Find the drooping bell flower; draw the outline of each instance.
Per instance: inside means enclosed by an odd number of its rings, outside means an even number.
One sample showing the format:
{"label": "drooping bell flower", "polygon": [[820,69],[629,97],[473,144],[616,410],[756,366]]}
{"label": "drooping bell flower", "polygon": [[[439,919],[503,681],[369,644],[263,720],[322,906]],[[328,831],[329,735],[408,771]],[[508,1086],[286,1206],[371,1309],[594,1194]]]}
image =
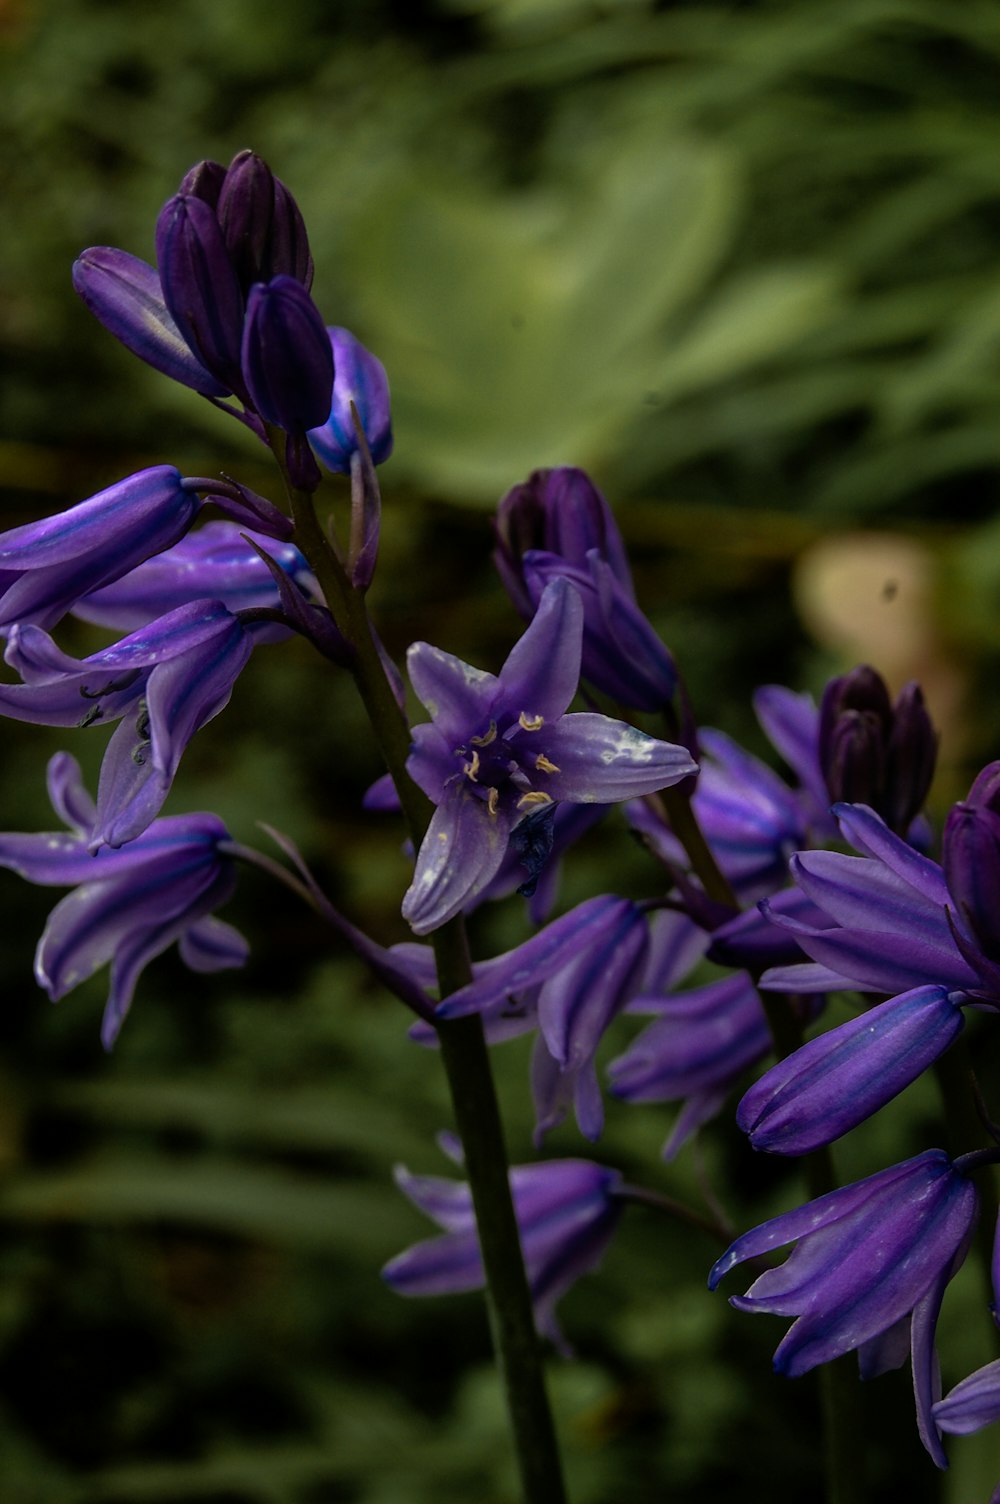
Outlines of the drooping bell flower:
{"label": "drooping bell flower", "polygon": [[141,836],[119,851],[103,847],[95,856],[90,849],[96,810],[82,783],[79,767],[70,754],[58,753],[48,765],[48,787],[54,809],[69,825],[69,832],[0,835],[0,863],[34,884],[70,887],[74,890],[53,908],[35,953],[35,977],[55,1002],[110,961],[110,988],[102,1025],[102,1042],[110,1050],[129,1009],[138,979],[147,963],[177,941],[183,962],[193,970],[205,972],[243,965],[249,949],[236,929],[212,916],[235,890],[236,865],[225,849],[230,837],[223,823],[213,814],[182,815],[156,820]]}
{"label": "drooping bell flower", "polygon": [[757,1150],[799,1156],[832,1142],[862,1122],[904,1090],[940,1057],[963,1028],[962,995],[952,996],[944,986],[922,986],[891,999],[814,1038],[769,1069],[744,1096],[737,1109],[737,1124]]}
{"label": "drooping bell flower", "polygon": [[[555,1305],[577,1279],[597,1268],[614,1234],[624,1203],[615,1193],[623,1181],[620,1172],[583,1160],[569,1159],[512,1167],[510,1185],[537,1327],[565,1355],[569,1351],[555,1318]],[[382,1270],[382,1278],[400,1295],[421,1296],[464,1292],[484,1287],[484,1275],[469,1185],[440,1177],[417,1176],[400,1166],[396,1172],[396,1183],[414,1203],[444,1230],[444,1235],[417,1244],[390,1261]]]}
{"label": "drooping bell flower", "polygon": [[670,703],[677,685],[676,669],[670,653],[638,607],[624,545],[608,503],[583,471],[570,467],[535,471],[526,482],[508,492],[499,504],[494,530],[497,542],[494,559],[502,581],[518,611],[528,620],[537,608],[547,585],[557,578],[570,579],[585,605],[581,674],[597,688],[631,709],[658,711]]}
{"label": "drooping bell flower", "polygon": [[440,1019],[480,1014],[490,1043],[536,1028],[539,1032],[532,1067],[532,1090],[536,1114],[535,1143],[563,1120],[572,1103],[581,1133],[594,1142],[601,1134],[604,1112],[595,1066],[595,1054],[609,1026],[634,993],[650,953],[647,916],[633,901],[611,895],[601,895],[576,906],[509,952],[473,966],[474,980],[442,1001],[435,1012]]}
{"label": "drooping bell flower", "polygon": [[692,1134],[719,1111],[742,1073],[772,1050],[771,1033],[756,989],[747,974],[738,973],[696,988],[658,996],[640,993],[630,1001],[628,1012],[653,1014],[653,1020],[624,1053],[608,1063],[608,1074],[614,1096],[633,1103],[682,1101],[684,1105],[662,1151],[664,1158],[671,1161]]}
{"label": "drooping bell flower", "polygon": [[184,479],[174,467],[162,465],[138,472],[63,512],[0,533],[0,633],[6,634],[15,623],[51,628],[85,596],[121,578],[145,560],[178,542],[186,533],[203,505],[193,482]]}
{"label": "drooping bell flower", "polygon": [[183,751],[196,732],[227,705],[236,679],[250,656],[253,640],[238,617],[218,602],[201,600],[185,605],[82,660],[64,653],[41,628],[29,625],[12,629],[5,657],[25,681],[17,685],[0,685],[0,715],[37,724],[80,727],[121,721],[105,749],[92,842],[118,847],[139,835],[156,815],[167,797]]}
{"label": "drooping bell flower", "polygon": [[776,1372],[796,1377],[849,1351],[857,1351],[862,1378],[870,1378],[901,1364],[910,1348],[919,1434],[935,1462],[947,1465],[931,1409],[939,1395],[933,1336],[945,1288],[964,1260],[978,1217],[978,1193],[965,1172],[966,1160],[953,1161],[941,1150],[933,1149],[775,1218],[738,1238],[715,1264],[708,1279],[712,1290],[734,1266],[795,1241],[796,1247],[782,1266],[765,1271],[744,1295],[729,1298],[736,1308],[796,1318],[773,1356]]}
{"label": "drooping bell flower", "polygon": [[574,586],[560,578],[547,587],[532,622],[495,678],[424,642],[410,647],[408,661],[411,683],[433,720],[414,728],[407,772],[437,807],[418,854],[413,881],[403,901],[403,915],[418,934],[428,933],[454,916],[494,878],[503,860],[513,827],[528,814],[549,803],[613,803],[668,787],[697,770],[685,748],[655,740],[623,722],[594,714],[565,714],[577,688],[584,610]]}
{"label": "drooping bell flower", "polygon": [[[273,577],[258,549],[266,552],[307,600],[316,604],[322,600],[312,571],[296,546],[232,522],[212,521],[198,528],[170,548],[144,561],[116,582],[85,596],[73,606],[72,614],[84,620],[124,632],[133,631],[199,598],[218,600],[232,612],[278,607],[281,601]],[[249,627],[259,641],[261,623]]]}

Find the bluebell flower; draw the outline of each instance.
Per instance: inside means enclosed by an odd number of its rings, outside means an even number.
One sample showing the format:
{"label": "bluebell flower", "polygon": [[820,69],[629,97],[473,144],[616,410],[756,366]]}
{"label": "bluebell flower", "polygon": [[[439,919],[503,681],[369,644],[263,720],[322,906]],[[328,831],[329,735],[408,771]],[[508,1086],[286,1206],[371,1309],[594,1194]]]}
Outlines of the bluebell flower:
{"label": "bluebell flower", "polygon": [[872,1377],[905,1361],[907,1346],[911,1355],[919,1434],[939,1466],[946,1464],[931,1410],[938,1395],[934,1332],[945,1288],[965,1258],[978,1216],[978,1194],[960,1165],[936,1148],[785,1213],[738,1238],[713,1267],[708,1281],[712,1290],[734,1266],[795,1241],[796,1247],[784,1264],[759,1276],[745,1296],[730,1297],[736,1308],[796,1318],[774,1354],[774,1367],[780,1373],[796,1377],[849,1351],[857,1351],[862,1378]]}
{"label": "bluebell flower", "polygon": [[819,710],[811,694],[794,692],[783,686],[771,684],[760,687],[753,695],[753,705],[756,716],[768,739],[794,775],[804,822],[821,837],[836,837],[836,829],[828,815],[831,801],[820,762],[819,739]]}
{"label": "bluebell flower", "polygon": [[814,1040],[771,1069],[745,1096],[737,1118],[756,1148],[798,1155],[831,1141],[857,1125],[910,1084],[944,1052],[963,1027],[964,1006],[1000,1008],[1000,929],[996,917],[1000,883],[1000,817],[995,810],[1000,764],[990,764],[976,780],[967,800],[954,806],[945,824],[942,866],[917,852],[870,808],[854,805],[834,806],[841,831],[862,856],[830,852],[801,852],[791,864],[798,891],[814,915],[766,901],[761,908],[813,961],[776,965],[762,974],[762,987],[795,993],[847,989],[890,994],[889,1000]]}
{"label": "bluebell flower", "polygon": [[665,1159],[672,1160],[689,1137],[703,1124],[718,1113],[740,1075],[772,1050],[772,1038],[757,990],[746,973],[736,973],[696,988],[659,995],[640,992],[629,1003],[627,1012],[654,1015],[654,1020],[623,1053],[608,1064],[608,1074],[614,1096],[633,1103],[682,1101],[684,1105],[662,1151]]}
{"label": "bluebell flower", "polygon": [[[624,1203],[615,1195],[622,1179],[620,1173],[588,1161],[570,1159],[511,1168],[510,1183],[537,1327],[564,1354],[569,1352],[556,1320],[554,1307],[575,1281],[598,1266],[613,1236]],[[440,1177],[416,1176],[400,1166],[395,1179],[405,1194],[443,1229],[445,1235],[417,1244],[390,1261],[382,1271],[382,1278],[401,1295],[420,1296],[463,1292],[483,1288],[484,1276],[469,1185]]]}
{"label": "bluebell flower", "polygon": [[110,739],[101,773],[92,845],[119,846],[140,834],[163,806],[184,749],[194,734],[227,705],[235,680],[249,658],[253,640],[238,618],[219,602],[202,600],[181,607],[84,659],[76,659],[61,651],[43,629],[33,625],[12,628],[5,657],[25,681],[16,685],[0,685],[0,715],[37,724],[77,726],[122,722]]}
{"label": "bluebell flower", "polygon": [[648,961],[649,939],[646,915],[631,900],[604,894],[576,906],[508,953],[474,965],[472,982],[440,1002],[437,1017],[450,1018],[479,1013],[491,1042],[537,1028],[538,1034],[532,1065],[532,1088],[536,1113],[536,1143],[563,1120],[572,1102],[583,1136],[596,1141],[603,1127],[603,1105],[595,1067],[595,1054],[608,1027],[632,995]]}
{"label": "bluebell flower", "polygon": [[527,620],[538,607],[547,584],[558,578],[570,579],[584,604],[582,675],[597,688],[627,707],[652,711],[663,709],[673,697],[678,676],[672,656],[639,608],[624,545],[608,503],[583,471],[570,467],[534,471],[527,482],[510,490],[499,504],[495,527],[497,547],[494,557],[500,576],[515,606]]}
{"label": "bluebell flower", "polygon": [[34,975],[53,1001],[58,1000],[110,961],[110,988],[102,1026],[102,1042],[110,1050],[129,1009],[139,976],[149,961],[177,941],[183,961],[193,970],[205,972],[242,965],[248,952],[245,940],[230,926],[212,915],[231,896],[236,882],[235,863],[225,850],[230,836],[219,818],[207,813],[158,819],[125,849],[90,851],[97,810],[84,788],[76,760],[61,752],[48,765],[48,787],[53,806],[69,827],[69,833],[0,834],[0,864],[35,884],[71,887],[75,890],[55,905],[36,950]]}
{"label": "bluebell flower", "polygon": [[862,1122],[907,1087],[945,1051],[964,1026],[960,1003],[942,986],[922,986],[894,998],[813,1039],[770,1068],[744,1095],[737,1112],[737,1123],[755,1149],[800,1156],[833,1141]]}
{"label": "bluebell flower", "polygon": [[180,192],[200,196],[216,211],[226,248],[240,285],[246,295],[255,283],[266,282],[279,275],[291,275],[308,291],[312,285],[314,269],[304,221],[292,194],[258,154],[246,149],[235,155],[227,168],[213,162],[198,163],[183,179]]}
{"label": "bluebell flower", "polygon": [[46,629],[56,624],[82,597],[120,579],[146,559],[172,546],[185,535],[203,505],[194,483],[185,480],[173,466],[156,466],[128,477],[65,511],[0,533],[0,633],[7,633],[15,623],[32,623]]}
{"label": "bluebell flower", "polygon": [[584,611],[575,589],[563,579],[548,586],[533,620],[496,678],[424,642],[410,647],[408,662],[411,683],[433,720],[414,728],[407,772],[437,807],[418,855],[413,882],[404,898],[403,913],[417,933],[428,933],[459,912],[491,882],[503,861],[513,827],[528,814],[549,803],[612,803],[661,789],[697,771],[686,749],[656,740],[622,722],[595,714],[565,714],[577,688]]}
{"label": "bluebell flower", "polygon": [[[307,600],[315,604],[323,602],[314,575],[297,546],[231,522],[214,521],[203,525],[169,548],[144,561],[115,582],[83,597],[71,608],[74,616],[121,632],[133,631],[197,599],[217,599],[231,612],[278,608],[281,601],[273,577],[258,549],[268,553]],[[263,635],[287,634],[287,629],[255,621],[249,628],[258,641]]]}
{"label": "bluebell flower", "polygon": [[813,960],[811,964],[776,967],[763,975],[762,985],[773,990],[800,992],[845,989],[897,994],[932,983],[951,991],[988,998],[992,984],[990,964],[967,935],[963,941],[959,935],[960,909],[941,867],[894,834],[874,811],[859,805],[839,805],[833,810],[843,837],[863,855],[854,857],[835,852],[800,852],[790,866],[798,889],[833,922],[822,929],[775,911],[766,901],[762,906],[774,923],[781,926]]}

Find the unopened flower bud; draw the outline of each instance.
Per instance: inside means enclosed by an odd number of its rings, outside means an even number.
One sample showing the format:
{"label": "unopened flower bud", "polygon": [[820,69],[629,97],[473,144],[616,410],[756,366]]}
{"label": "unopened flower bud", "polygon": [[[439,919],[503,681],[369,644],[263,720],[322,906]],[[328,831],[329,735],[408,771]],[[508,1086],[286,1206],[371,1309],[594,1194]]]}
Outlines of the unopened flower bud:
{"label": "unopened flower bud", "polygon": [[290,433],[301,434],[320,425],[329,414],[334,377],[333,352],[321,315],[302,285],[290,276],[283,275],[253,287],[248,300],[242,345],[243,374],[250,396],[261,417]]}
{"label": "unopened flower bud", "polygon": [[240,374],[240,345],[244,308],[243,297],[226,249],[216,215],[210,205],[195,195],[177,194],[166,203],[158,219],[156,237],[158,264],[164,299],[179,331],[206,368],[230,389],[242,393]]}
{"label": "unopened flower bud", "polygon": [[831,802],[864,803],[881,815],[895,832],[905,834],[920,811],[932,781],[938,740],[917,684],[908,684],[892,705],[885,683],[873,668],[861,666],[829,682],[820,705],[818,743],[820,765]]}
{"label": "unopened flower bud", "polygon": [[210,160],[203,160],[191,168],[185,175],[178,190],[179,194],[192,195],[201,199],[215,209],[218,203],[220,191],[226,175],[226,168],[220,163]]}
{"label": "unopened flower bud", "polygon": [[245,295],[256,282],[268,281],[279,275],[291,275],[307,289],[311,286],[313,269],[304,222],[294,198],[261,158],[249,150],[237,153],[225,174],[218,197],[218,217],[226,247]]}

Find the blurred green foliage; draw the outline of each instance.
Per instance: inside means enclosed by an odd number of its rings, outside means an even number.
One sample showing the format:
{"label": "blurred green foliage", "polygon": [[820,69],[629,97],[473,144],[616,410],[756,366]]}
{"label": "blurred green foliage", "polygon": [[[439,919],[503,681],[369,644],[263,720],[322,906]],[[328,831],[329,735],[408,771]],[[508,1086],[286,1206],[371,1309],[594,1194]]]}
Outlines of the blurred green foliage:
{"label": "blurred green foliage", "polygon": [[[224,467],[267,490],[260,451],[196,397],[136,365],[75,303],[67,273],[82,246],[109,242],[151,258],[154,213],[191,162],[254,145],[294,189],[311,229],[320,306],[383,357],[393,384],[398,449],[385,471],[385,543],[374,595],[386,642],[397,655],[415,633],[496,667],[515,627],[490,574],[484,508],[537,464],[584,463],[621,508],[644,604],[682,661],[702,715],[750,737],[749,692],[760,679],[818,680],[823,668],[796,624],[787,586],[795,554],[831,527],[915,526],[941,565],[942,626],[984,687],[997,669],[1000,340],[1000,10],[989,0],[778,0],[730,5],[633,0],[212,0],[141,9],[122,0],[7,0],[1,9],[0,488],[11,523],[76,500],[139,464],[166,459],[201,475]],[[48,897],[4,877],[0,1035],[0,1499],[3,1504],[327,1504],[414,1504],[515,1497],[484,1321],[475,1299],[406,1304],[379,1285],[378,1264],[427,1230],[390,1184],[392,1162],[438,1170],[433,1137],[450,1115],[436,1062],[405,1041],[406,1019],[288,898],[247,880],[229,912],[253,937],[253,962],[241,978],[193,979],[170,957],[152,967],[113,1060],[98,1058],[99,979],[53,1011],[31,989],[28,958]],[[770,1376],[775,1327],[738,1318],[704,1289],[708,1242],[643,1212],[632,1215],[602,1269],[567,1298],[564,1321],[581,1361],[552,1368],[575,1504],[816,1498],[813,1389]],[[357,797],[376,772],[350,691],[296,646],[256,657],[224,717],[189,750],[173,807],[218,809],[244,841],[265,818],[299,840],[333,898],[393,941],[406,866],[395,827],[360,817]],[[723,1120],[667,1174],[656,1157],[671,1114],[613,1108],[601,1156],[697,1202],[704,1183],[735,1186],[729,1212],[743,1226],[801,1194],[787,1168],[755,1161]],[[872,1476],[884,1494],[931,1501],[938,1487],[916,1444],[905,1374],[867,1390]],[[46,829],[40,766],[59,738],[4,728],[3,828]],[[845,1174],[862,1174],[930,1130],[935,1104],[917,1091],[842,1148]],[[621,834],[585,845],[570,875],[575,895],[646,880]],[[525,1052],[516,1044],[496,1053],[515,1160],[531,1157]],[[995,1439],[957,1447],[947,1498],[980,1504],[995,1481]],[[476,920],[482,951],[513,941],[518,920],[500,914]],[[948,1326],[951,1377],[983,1359],[954,1323]],[[995,752],[1000,709],[989,699],[975,750]],[[77,738],[91,774],[102,750],[97,736]],[[554,1151],[582,1152],[568,1127]]]}

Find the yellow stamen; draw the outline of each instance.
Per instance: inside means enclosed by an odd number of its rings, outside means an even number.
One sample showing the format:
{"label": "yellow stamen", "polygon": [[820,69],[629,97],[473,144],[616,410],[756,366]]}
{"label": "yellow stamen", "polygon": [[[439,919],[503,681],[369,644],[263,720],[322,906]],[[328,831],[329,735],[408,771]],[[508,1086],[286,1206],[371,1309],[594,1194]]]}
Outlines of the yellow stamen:
{"label": "yellow stamen", "polygon": [[541,715],[529,716],[526,712],[522,711],[518,717],[520,727],[527,731],[535,731],[540,730],[544,723],[544,719]]}
{"label": "yellow stamen", "polygon": [[477,777],[480,765],[479,752],[474,750],[472,754],[471,760],[463,765],[463,770],[466,776],[472,781],[477,781]]}
{"label": "yellow stamen", "polygon": [[520,810],[532,807],[550,804],[554,802],[549,794],[542,791],[529,791],[522,795],[518,801],[516,808]]}
{"label": "yellow stamen", "polygon": [[491,787],[488,792],[488,798],[487,803],[488,811],[491,816],[496,817],[498,810],[499,797],[497,788]]}
{"label": "yellow stamen", "polygon": [[495,721],[491,721],[488,731],[483,736],[472,736],[469,740],[473,746],[484,747],[490,745],[497,735],[497,727]]}
{"label": "yellow stamen", "polygon": [[556,765],[544,754],[539,754],[535,761],[535,767],[539,770],[548,773],[556,773],[560,772],[560,768]]}

